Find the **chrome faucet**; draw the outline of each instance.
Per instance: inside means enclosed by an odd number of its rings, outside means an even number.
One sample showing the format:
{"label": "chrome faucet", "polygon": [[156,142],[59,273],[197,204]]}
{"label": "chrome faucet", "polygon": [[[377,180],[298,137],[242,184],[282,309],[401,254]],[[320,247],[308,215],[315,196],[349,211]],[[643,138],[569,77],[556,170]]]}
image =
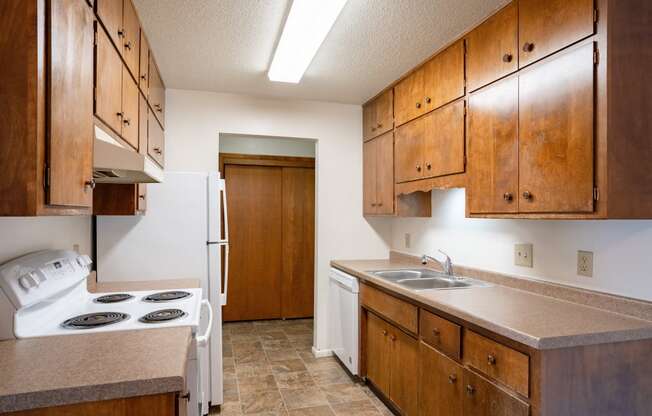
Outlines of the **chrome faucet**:
{"label": "chrome faucet", "polygon": [[441,261],[433,257],[423,254],[421,258],[421,264],[426,265],[429,259],[438,263],[442,267],[443,271],[447,276],[454,277],[453,272],[453,268],[451,259],[446,253],[441,250],[437,250],[446,257],[445,261]]}

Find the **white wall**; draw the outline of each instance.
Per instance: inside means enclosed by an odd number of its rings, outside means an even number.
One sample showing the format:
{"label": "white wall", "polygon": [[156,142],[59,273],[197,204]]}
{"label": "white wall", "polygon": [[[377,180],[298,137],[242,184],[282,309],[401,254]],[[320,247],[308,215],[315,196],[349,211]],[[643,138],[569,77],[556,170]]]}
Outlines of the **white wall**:
{"label": "white wall", "polygon": [[[425,253],[436,254],[439,247],[452,257],[454,263],[505,273],[515,274],[652,301],[652,221],[584,221],[500,220],[464,219],[465,205],[463,189],[441,191],[433,191],[433,216],[427,219],[394,219],[392,226],[392,247],[397,250],[420,254]],[[513,244],[518,242],[534,243],[534,268],[513,266]],[[576,264],[577,250],[594,251],[594,273],[592,279],[576,275]],[[405,233],[411,233],[411,248],[405,249]]]}
{"label": "white wall", "polygon": [[387,256],[391,234],[391,223],[387,220],[379,219],[368,222],[362,217],[362,147],[361,143],[362,131],[361,110],[359,106],[317,102],[268,99],[238,95],[168,89],[166,99],[166,169],[192,171],[217,169],[220,133],[316,139],[316,275],[315,348],[327,349],[327,301],[329,260],[337,258],[381,258]]}
{"label": "white wall", "polygon": [[285,156],[306,157],[315,157],[315,142],[312,140],[291,138],[260,136],[233,134],[220,134],[219,139],[219,150],[223,153],[232,153]]}
{"label": "white wall", "polygon": [[0,218],[0,264],[11,259],[30,252],[46,249],[72,249],[75,244],[79,245],[80,253],[91,255],[91,221],[89,216],[81,217],[14,217]]}

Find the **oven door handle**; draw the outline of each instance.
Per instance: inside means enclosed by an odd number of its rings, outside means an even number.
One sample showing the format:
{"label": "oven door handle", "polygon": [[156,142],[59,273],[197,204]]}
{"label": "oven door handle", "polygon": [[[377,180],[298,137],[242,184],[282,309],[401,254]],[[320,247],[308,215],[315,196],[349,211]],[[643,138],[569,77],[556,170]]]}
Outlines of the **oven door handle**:
{"label": "oven door handle", "polygon": [[213,312],[212,307],[210,303],[206,298],[201,301],[201,306],[207,307],[209,314],[209,320],[207,328],[204,334],[196,337],[196,342],[198,347],[206,346],[210,338],[213,322]]}

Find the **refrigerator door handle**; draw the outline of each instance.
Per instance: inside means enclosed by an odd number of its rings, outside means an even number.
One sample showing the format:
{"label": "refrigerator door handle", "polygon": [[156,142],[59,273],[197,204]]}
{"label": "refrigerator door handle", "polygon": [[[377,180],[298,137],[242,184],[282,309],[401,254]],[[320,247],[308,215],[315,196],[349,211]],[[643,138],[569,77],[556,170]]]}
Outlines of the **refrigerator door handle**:
{"label": "refrigerator door handle", "polygon": [[225,249],[224,270],[224,285],[223,292],[220,296],[220,302],[223,307],[227,304],[228,282],[229,276],[229,244],[227,243],[223,245]]}
{"label": "refrigerator door handle", "polygon": [[220,296],[220,302],[222,306],[227,304],[228,285],[229,271],[229,237],[228,220],[227,201],[226,184],[224,179],[219,179],[219,186],[221,191],[222,203],[222,207],[224,215],[223,219],[224,229],[224,238],[221,242],[225,243],[224,276],[224,285],[223,292]]}
{"label": "refrigerator door handle", "polygon": [[219,183],[219,187],[221,192],[222,206],[224,214],[223,220],[224,226],[224,237],[222,241],[228,242],[229,240],[228,218],[227,207],[227,197],[225,180],[220,178]]}

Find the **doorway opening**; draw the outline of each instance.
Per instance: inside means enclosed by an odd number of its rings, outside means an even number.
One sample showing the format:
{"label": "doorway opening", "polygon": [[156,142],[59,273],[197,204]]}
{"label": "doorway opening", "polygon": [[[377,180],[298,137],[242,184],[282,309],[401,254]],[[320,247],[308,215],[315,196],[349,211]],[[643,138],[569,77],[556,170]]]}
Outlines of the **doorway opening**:
{"label": "doorway opening", "polygon": [[304,139],[227,134],[220,134],[219,155],[219,169],[226,183],[228,216],[228,227],[230,231],[229,280],[228,301],[223,310],[224,322],[301,318],[310,318],[314,316],[315,254],[315,140]]}

